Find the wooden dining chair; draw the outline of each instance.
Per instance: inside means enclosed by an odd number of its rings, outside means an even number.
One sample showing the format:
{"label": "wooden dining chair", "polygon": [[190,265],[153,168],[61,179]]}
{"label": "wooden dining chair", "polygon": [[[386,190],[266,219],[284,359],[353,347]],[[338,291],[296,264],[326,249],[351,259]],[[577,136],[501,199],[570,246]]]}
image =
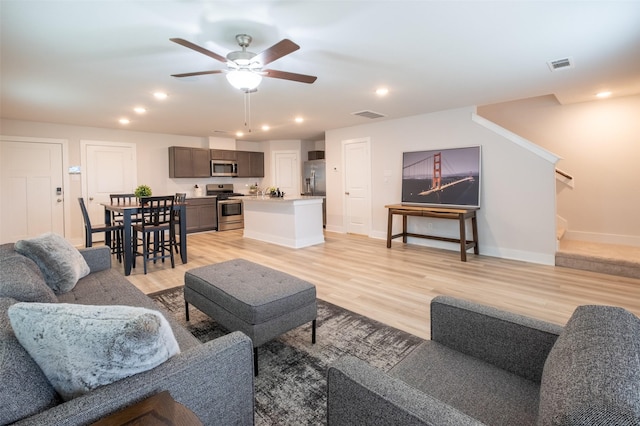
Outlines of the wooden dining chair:
{"label": "wooden dining chair", "polygon": [[97,225],[92,225],[90,219],[83,197],[79,197],[78,199],[83,217],[85,232],[85,247],[92,247],[93,238],[92,237],[94,233],[112,233],[111,244],[111,252],[117,256],[118,262],[122,263],[123,247],[123,228],[122,224],[114,223],[110,225],[103,224]]}
{"label": "wooden dining chair", "polygon": [[[149,197],[141,197],[141,214],[140,221],[132,226],[133,234],[134,253],[132,267],[136,268],[136,257],[143,257],[144,274],[147,274],[147,263],[152,260],[155,264],[160,259],[164,264],[165,258],[170,258],[171,262],[171,267],[175,269],[175,263],[173,249],[175,241],[173,206],[174,202],[174,196],[153,196]],[[140,232],[141,238],[137,238]]]}
{"label": "wooden dining chair", "polygon": [[[180,254],[180,240],[178,236],[180,235],[179,231],[181,226],[184,225],[180,221],[180,213],[178,210],[174,210],[173,214],[174,216],[174,225],[173,229],[175,241],[175,246],[174,244],[176,254]],[[186,203],[186,193],[176,193],[174,199],[174,203]]]}

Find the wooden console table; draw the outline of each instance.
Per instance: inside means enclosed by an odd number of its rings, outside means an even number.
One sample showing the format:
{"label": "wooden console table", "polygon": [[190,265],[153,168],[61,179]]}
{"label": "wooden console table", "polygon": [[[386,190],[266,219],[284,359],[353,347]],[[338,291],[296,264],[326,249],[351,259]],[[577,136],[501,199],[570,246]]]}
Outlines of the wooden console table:
{"label": "wooden console table", "polygon": [[[474,254],[479,254],[476,212],[479,208],[448,208],[409,206],[398,204],[384,206],[388,209],[387,249],[391,247],[391,240],[399,237],[403,237],[403,242],[407,244],[407,237],[413,237],[458,243],[460,244],[461,261],[466,262],[466,253],[470,248],[474,248]],[[460,239],[412,233],[407,232],[407,216],[429,217],[447,219],[454,219],[459,221]],[[402,233],[392,235],[393,215],[403,215],[403,228]],[[466,220],[471,218],[473,241],[466,241]]]}

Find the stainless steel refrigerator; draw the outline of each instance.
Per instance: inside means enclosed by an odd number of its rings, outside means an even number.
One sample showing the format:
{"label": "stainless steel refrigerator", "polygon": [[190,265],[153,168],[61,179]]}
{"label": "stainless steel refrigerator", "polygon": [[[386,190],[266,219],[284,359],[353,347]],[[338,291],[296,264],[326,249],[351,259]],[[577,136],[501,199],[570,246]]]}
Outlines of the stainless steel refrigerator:
{"label": "stainless steel refrigerator", "polygon": [[303,195],[323,196],[323,226],[326,226],[326,160],[312,160],[304,162],[303,166],[303,178],[302,187]]}
{"label": "stainless steel refrigerator", "polygon": [[303,191],[304,195],[325,196],[326,194],[326,160],[313,160],[304,162],[303,173]]}

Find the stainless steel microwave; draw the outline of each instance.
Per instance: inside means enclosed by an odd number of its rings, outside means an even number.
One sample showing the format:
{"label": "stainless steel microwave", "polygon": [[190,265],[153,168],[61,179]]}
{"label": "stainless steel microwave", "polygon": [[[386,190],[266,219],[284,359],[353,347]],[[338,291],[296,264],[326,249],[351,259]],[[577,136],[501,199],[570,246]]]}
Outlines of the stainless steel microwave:
{"label": "stainless steel microwave", "polygon": [[226,160],[211,160],[211,177],[224,176],[238,176],[238,169],[236,161]]}

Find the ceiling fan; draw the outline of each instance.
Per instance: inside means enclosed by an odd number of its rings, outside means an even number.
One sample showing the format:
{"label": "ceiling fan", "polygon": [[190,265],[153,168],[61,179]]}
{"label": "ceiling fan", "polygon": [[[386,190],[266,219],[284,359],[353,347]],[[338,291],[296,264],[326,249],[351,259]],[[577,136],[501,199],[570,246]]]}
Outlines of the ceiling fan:
{"label": "ceiling fan", "polygon": [[235,38],[242,50],[230,52],[224,57],[207,49],[180,38],[170,38],[171,41],[201,53],[226,64],[228,70],[215,70],[175,74],[171,76],[176,77],[186,77],[210,74],[225,73],[227,78],[231,85],[246,92],[255,91],[263,76],[312,84],[318,77],[308,75],[262,68],[274,61],[299,49],[300,46],[288,39],[284,39],[258,54],[246,50],[252,41],[252,37],[246,34],[238,34]]}

